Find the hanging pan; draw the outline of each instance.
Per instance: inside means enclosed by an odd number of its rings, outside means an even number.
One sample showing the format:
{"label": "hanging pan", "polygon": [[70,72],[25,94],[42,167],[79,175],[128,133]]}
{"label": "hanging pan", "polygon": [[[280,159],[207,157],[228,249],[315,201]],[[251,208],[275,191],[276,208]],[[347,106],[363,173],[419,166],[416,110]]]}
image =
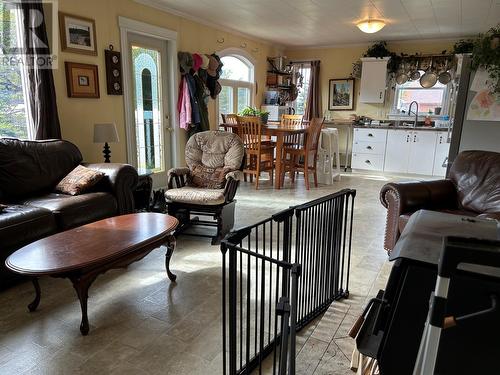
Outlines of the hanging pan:
{"label": "hanging pan", "polygon": [[396,83],[400,85],[401,85],[407,82],[409,78],[407,73],[406,64],[407,63],[402,63],[400,66],[400,68],[398,73],[396,76]]}
{"label": "hanging pan", "polygon": [[448,64],[448,60],[446,60],[445,65],[444,71],[439,74],[438,79],[440,83],[444,85],[448,84],[451,80],[452,79],[451,75],[448,70],[449,70]]}
{"label": "hanging pan", "polygon": [[432,60],[431,58],[430,64],[428,68],[424,74],[420,77],[420,83],[423,88],[430,88],[432,87],[437,83],[438,77],[434,70],[433,69],[433,65]]}
{"label": "hanging pan", "polygon": [[415,65],[413,70],[411,71],[410,76],[410,80],[414,81],[419,80],[419,79],[421,75],[419,69],[419,62],[417,58],[415,61]]}

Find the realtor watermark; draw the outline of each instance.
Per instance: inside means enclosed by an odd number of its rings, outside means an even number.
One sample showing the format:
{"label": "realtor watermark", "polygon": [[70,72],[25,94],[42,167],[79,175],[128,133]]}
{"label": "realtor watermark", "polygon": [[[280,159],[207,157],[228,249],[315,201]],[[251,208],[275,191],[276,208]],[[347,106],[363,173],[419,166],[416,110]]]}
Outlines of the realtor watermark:
{"label": "realtor watermark", "polygon": [[6,67],[14,67],[18,66],[31,67],[42,69],[57,69],[59,45],[58,36],[58,0],[27,1],[13,0],[1,0],[0,5],[0,65]]}

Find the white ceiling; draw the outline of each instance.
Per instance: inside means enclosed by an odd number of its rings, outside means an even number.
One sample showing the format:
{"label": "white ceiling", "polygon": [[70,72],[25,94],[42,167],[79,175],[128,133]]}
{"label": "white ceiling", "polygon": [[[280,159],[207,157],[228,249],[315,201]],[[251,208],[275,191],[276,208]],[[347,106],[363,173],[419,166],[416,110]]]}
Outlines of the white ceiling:
{"label": "white ceiling", "polygon": [[[320,46],[388,40],[451,38],[473,35],[487,30],[500,22],[500,0],[136,0],[192,19],[285,46]],[[387,26],[377,34],[364,34],[356,28],[355,22],[369,17],[387,20]]]}

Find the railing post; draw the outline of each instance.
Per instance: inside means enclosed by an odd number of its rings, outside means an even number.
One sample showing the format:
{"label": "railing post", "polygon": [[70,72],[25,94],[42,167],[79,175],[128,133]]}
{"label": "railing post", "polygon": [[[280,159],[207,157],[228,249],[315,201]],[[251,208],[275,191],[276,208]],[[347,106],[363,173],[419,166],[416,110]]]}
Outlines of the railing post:
{"label": "railing post", "polygon": [[296,344],[296,325],[297,317],[298,283],[298,279],[301,274],[301,265],[296,263],[292,265],[291,274],[292,279],[291,290],[290,313],[290,341],[289,360],[289,364],[290,368],[289,373],[291,375],[295,375]]}
{"label": "railing post", "polygon": [[237,261],[235,248],[230,245],[229,248],[229,295],[228,299],[229,305],[229,375],[235,375],[237,372],[236,344],[237,332],[237,279],[237,266],[236,261]]}
{"label": "railing post", "polygon": [[277,305],[276,310],[276,314],[281,316],[281,333],[280,354],[279,375],[287,375],[288,343],[289,326],[290,310],[290,306],[288,297],[281,297]]}

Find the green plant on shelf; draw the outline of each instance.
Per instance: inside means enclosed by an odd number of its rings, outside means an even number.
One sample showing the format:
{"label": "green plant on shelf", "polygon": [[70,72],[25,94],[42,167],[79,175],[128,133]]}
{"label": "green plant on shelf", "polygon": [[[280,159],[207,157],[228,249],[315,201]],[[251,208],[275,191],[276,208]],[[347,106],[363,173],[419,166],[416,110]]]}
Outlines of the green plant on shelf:
{"label": "green plant on shelf", "polygon": [[490,87],[492,93],[499,97],[500,97],[500,24],[497,25],[484,34],[480,34],[479,38],[474,41],[474,45],[472,53],[472,69],[476,70],[479,68],[485,69],[492,81]]}

